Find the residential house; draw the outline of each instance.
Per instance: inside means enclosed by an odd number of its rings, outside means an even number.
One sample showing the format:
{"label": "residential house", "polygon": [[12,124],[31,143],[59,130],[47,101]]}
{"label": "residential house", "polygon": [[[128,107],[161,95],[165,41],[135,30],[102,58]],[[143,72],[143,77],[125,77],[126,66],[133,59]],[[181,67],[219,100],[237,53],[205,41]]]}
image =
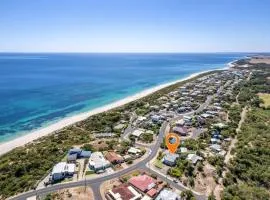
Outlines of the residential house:
{"label": "residential house", "polygon": [[198,121],[199,125],[205,125],[206,121],[203,117],[199,116],[197,118],[197,123]]}
{"label": "residential house", "polygon": [[142,133],[144,133],[145,130],[143,129],[135,129],[131,134],[131,135],[136,137],[139,138],[140,137]]}
{"label": "residential house", "polygon": [[200,115],[201,117],[205,119],[209,118],[213,118],[214,117],[210,114],[204,113]]}
{"label": "residential house", "polygon": [[210,149],[215,152],[217,152],[217,153],[221,151],[222,149],[221,145],[217,144],[212,144],[214,145],[210,145]]}
{"label": "residential house", "polygon": [[181,135],[182,136],[187,136],[188,135],[188,131],[187,128],[186,128],[182,126],[183,127],[176,126],[174,127],[173,128],[173,132]]}
{"label": "residential house", "polygon": [[223,129],[223,128],[227,127],[227,125],[223,123],[218,123],[211,125],[215,128]]}
{"label": "residential house", "polygon": [[221,140],[216,138],[211,138],[210,141],[212,144],[220,144],[221,142]]}
{"label": "residential house", "polygon": [[57,164],[53,167],[53,169],[51,173],[51,177],[52,181],[58,181],[64,179],[66,177],[73,176],[74,172],[75,174],[76,165],[72,163],[61,162]]}
{"label": "residential house", "polygon": [[152,115],[151,118],[152,122],[155,123],[159,123],[161,119],[161,116],[159,115]]}
{"label": "residential house", "polygon": [[212,116],[218,116],[219,112],[215,111],[207,110],[205,113]]}
{"label": "residential house", "polygon": [[77,154],[68,154],[67,157],[67,162],[72,163],[76,163],[77,158]]}
{"label": "residential house", "polygon": [[126,162],[133,159],[132,158],[130,155],[124,155],[123,158],[125,162],[126,160]]}
{"label": "residential house", "polygon": [[158,105],[153,105],[149,107],[151,108],[149,109],[156,111],[158,111],[160,109]]}
{"label": "residential house", "polygon": [[120,124],[122,123],[118,124],[112,128],[115,130],[118,131],[124,129],[126,126],[126,124]]}
{"label": "residential house", "polygon": [[184,96],[188,96],[189,94],[189,92],[181,92],[181,95]]}
{"label": "residential house", "polygon": [[184,86],[180,87],[179,86],[179,91],[182,92],[188,91],[186,90],[188,89]]}
{"label": "residential house", "polygon": [[152,134],[153,136],[154,132],[155,131],[150,130],[147,130],[146,129],[145,134]]}
{"label": "residential house", "polygon": [[106,153],[105,156],[105,157],[110,163],[115,164],[119,164],[124,162],[124,161],[123,157],[119,155],[112,151],[110,151]]}
{"label": "residential house", "polygon": [[153,198],[155,195],[156,197],[157,192],[158,193],[157,189],[153,188],[149,190],[149,192],[148,190],[146,194],[150,197]]}
{"label": "residential house", "polygon": [[185,147],[180,147],[180,152],[183,153],[187,153],[188,151],[189,150]]}
{"label": "residential house", "polygon": [[138,116],[137,121],[138,123],[142,122],[147,119],[145,116]]}
{"label": "residential house", "polygon": [[187,108],[183,106],[180,107],[176,110],[180,113],[188,111],[187,110]]}
{"label": "residential house", "polygon": [[129,155],[130,154],[136,155],[142,152],[141,151],[141,150],[134,147],[130,147],[128,150]]}
{"label": "residential house", "polygon": [[103,154],[100,152],[95,152],[93,153],[92,153],[89,159],[89,168],[94,171],[96,172],[104,170],[109,167],[110,167],[110,162],[104,158]]}
{"label": "residential house", "polygon": [[181,119],[175,122],[176,127],[177,126],[181,126],[180,127],[185,125],[185,121],[182,119]]}
{"label": "residential house", "polygon": [[195,164],[199,161],[204,159],[203,158],[199,156],[198,156],[195,154],[188,154],[187,159],[188,160],[192,162],[192,164],[196,165]]}
{"label": "residential house", "polygon": [[147,192],[156,186],[156,180],[149,176],[145,174],[143,175],[135,176],[129,179],[128,182],[130,184],[141,191],[142,192],[146,193]]}
{"label": "residential house", "polygon": [[181,200],[181,197],[177,193],[172,191],[168,189],[163,189],[155,199],[156,200]]}
{"label": "residential house", "polygon": [[115,133],[111,133],[107,132],[109,133],[96,133],[94,134],[95,138],[107,138],[116,137],[116,134]]}
{"label": "residential house", "polygon": [[177,158],[179,158],[179,154],[171,153],[168,151],[166,151],[165,155],[162,160],[163,163],[169,166],[175,166]]}
{"label": "residential house", "polygon": [[76,159],[83,158],[89,158],[91,155],[91,151],[85,151],[81,149],[77,148],[73,148],[69,150],[67,157],[67,161],[70,162],[76,162]]}
{"label": "residential house", "polygon": [[106,199],[109,200],[137,200],[141,199],[142,195],[138,192],[131,186],[127,184],[122,184],[118,186],[113,188],[114,189],[109,190],[107,194],[106,195]]}
{"label": "residential house", "polygon": [[192,121],[192,117],[185,115],[183,118],[185,122],[191,122]]}

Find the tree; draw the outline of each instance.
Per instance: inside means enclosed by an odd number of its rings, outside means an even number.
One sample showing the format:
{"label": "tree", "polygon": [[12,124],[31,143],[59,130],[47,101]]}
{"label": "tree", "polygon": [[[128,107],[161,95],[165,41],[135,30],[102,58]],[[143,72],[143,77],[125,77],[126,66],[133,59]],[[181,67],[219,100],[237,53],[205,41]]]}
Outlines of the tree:
{"label": "tree", "polygon": [[90,151],[94,151],[95,150],[93,146],[90,144],[84,144],[82,147],[83,150]]}
{"label": "tree", "polygon": [[195,198],[191,190],[186,190],[181,193],[181,198],[185,200],[195,200]]}
{"label": "tree", "polygon": [[178,178],[182,176],[182,174],[181,170],[176,167],[172,167],[174,168],[170,168],[168,171],[168,174],[174,177],[177,177]]}

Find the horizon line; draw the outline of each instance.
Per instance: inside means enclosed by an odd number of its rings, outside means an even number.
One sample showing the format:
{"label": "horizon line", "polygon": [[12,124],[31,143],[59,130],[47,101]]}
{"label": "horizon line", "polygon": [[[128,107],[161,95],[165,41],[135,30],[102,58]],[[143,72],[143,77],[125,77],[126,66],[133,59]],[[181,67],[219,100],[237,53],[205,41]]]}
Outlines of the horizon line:
{"label": "horizon line", "polygon": [[0,53],[26,53],[24,54],[31,53],[68,53],[77,54],[75,53],[82,54],[122,54],[131,54],[135,53],[150,54],[169,54],[194,53],[234,53],[270,53],[270,51],[204,51],[206,52],[198,51],[199,52],[195,51],[189,52],[190,51],[185,52],[181,51],[177,52],[178,51],[163,51],[165,52],[159,51],[161,52],[153,51],[154,52],[148,51],[135,51],[137,52],[129,51],[124,52],[120,51],[110,52],[96,51],[98,52],[91,51],[87,52],[85,51],[79,52],[81,51],[0,51]]}

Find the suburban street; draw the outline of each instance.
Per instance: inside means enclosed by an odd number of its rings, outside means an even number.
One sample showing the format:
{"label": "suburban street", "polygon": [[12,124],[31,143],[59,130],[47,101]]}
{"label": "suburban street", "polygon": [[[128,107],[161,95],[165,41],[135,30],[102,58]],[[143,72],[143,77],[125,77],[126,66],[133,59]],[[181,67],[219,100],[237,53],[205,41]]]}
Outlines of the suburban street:
{"label": "suburban street", "polygon": [[[182,185],[178,184],[158,173],[152,169],[146,166],[156,155],[160,147],[160,145],[163,141],[164,136],[166,131],[166,127],[170,124],[166,120],[162,125],[159,132],[157,139],[155,143],[149,147],[151,151],[148,157],[141,161],[125,169],[116,172],[109,175],[103,176],[96,178],[88,179],[77,181],[58,184],[52,185],[45,188],[29,191],[10,198],[8,199],[17,200],[24,200],[29,197],[42,195],[57,191],[63,189],[65,189],[82,186],[91,186],[94,196],[95,200],[102,200],[100,192],[100,186],[103,182],[111,179],[118,178],[134,170],[138,170],[139,169],[144,170],[157,175],[158,177],[167,182],[174,187],[182,191],[188,189]],[[200,105],[200,106],[197,110],[186,114],[191,115],[200,112],[207,107],[215,95],[211,96],[208,96],[206,102]],[[206,196],[193,192],[196,199],[201,200],[206,199]],[[127,135],[131,128],[132,127],[128,127],[129,131],[125,132],[125,133],[122,139]],[[222,86],[218,91],[218,94],[223,88]],[[171,120],[178,119],[175,118]]]}
{"label": "suburban street", "polygon": [[[73,182],[72,182],[57,184],[40,189],[27,192],[21,194],[17,196],[11,198],[9,199],[18,200],[23,200],[27,198],[32,196],[45,194],[57,191],[61,189],[65,189],[75,187],[89,185],[91,186],[96,200],[101,200],[102,198],[100,192],[100,185],[105,181],[107,181],[111,179],[117,178],[126,174],[134,170],[143,169],[152,173],[156,174],[159,178],[164,179],[164,177],[158,173],[146,167],[146,164],[150,161],[155,157],[157,153],[161,143],[163,142],[163,138],[168,122],[164,122],[161,127],[160,130],[158,138],[155,144],[151,146],[151,154],[145,159],[138,163],[131,166],[130,167],[109,175],[93,179],[89,179]],[[173,186],[180,190],[185,190],[185,188],[174,182],[170,180],[166,179],[165,181],[166,181]],[[197,199],[205,199],[205,196],[194,194],[195,195]]]}

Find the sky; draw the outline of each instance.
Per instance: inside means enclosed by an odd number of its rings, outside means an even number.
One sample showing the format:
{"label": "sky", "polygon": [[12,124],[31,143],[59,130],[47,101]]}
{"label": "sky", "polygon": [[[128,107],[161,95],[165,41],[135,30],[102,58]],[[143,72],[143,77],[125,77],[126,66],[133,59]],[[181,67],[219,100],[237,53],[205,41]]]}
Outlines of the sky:
{"label": "sky", "polygon": [[270,0],[18,0],[0,0],[0,52],[270,52]]}

